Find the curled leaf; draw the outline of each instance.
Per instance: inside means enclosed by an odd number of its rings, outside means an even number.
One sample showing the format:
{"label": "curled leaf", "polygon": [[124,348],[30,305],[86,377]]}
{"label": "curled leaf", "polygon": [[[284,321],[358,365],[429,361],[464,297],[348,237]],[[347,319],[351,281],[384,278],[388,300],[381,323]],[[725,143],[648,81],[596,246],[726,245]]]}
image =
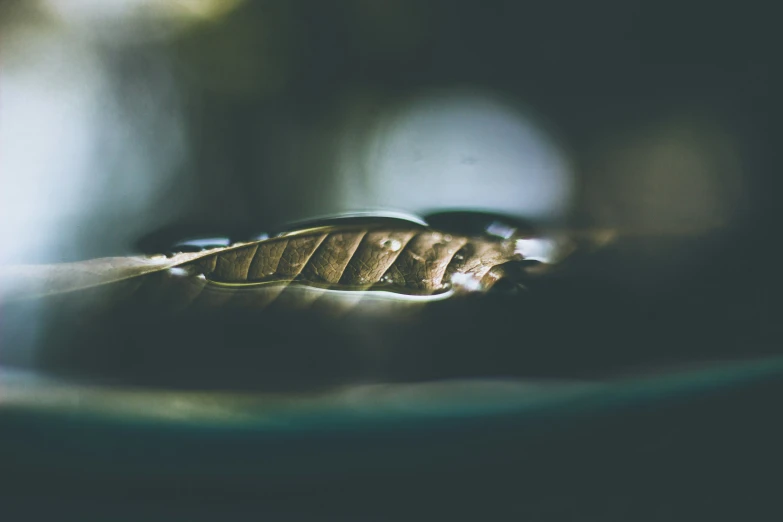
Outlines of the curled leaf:
{"label": "curled leaf", "polygon": [[274,237],[200,251],[147,257],[108,258],[55,265],[5,267],[2,276],[3,300],[72,294],[94,290],[124,289],[106,294],[118,299],[128,299],[131,294],[157,303],[166,302],[176,309],[193,305],[221,306],[229,303],[246,307],[262,307],[286,294],[288,304],[307,304],[326,296],[341,296],[355,302],[359,298],[383,295],[391,299],[422,298],[439,298],[456,293],[486,292],[504,273],[503,265],[523,260],[515,238],[455,235],[428,228],[384,220],[360,222],[355,221],[289,231]]}

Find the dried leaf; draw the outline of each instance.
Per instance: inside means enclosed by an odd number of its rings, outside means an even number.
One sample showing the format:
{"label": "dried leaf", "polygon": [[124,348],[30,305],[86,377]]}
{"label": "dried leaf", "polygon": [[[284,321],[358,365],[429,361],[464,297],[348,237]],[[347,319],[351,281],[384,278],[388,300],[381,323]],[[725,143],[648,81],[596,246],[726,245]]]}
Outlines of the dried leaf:
{"label": "dried leaf", "polygon": [[235,305],[256,307],[265,306],[285,294],[287,304],[310,304],[324,295],[339,296],[343,301],[355,304],[359,299],[382,295],[400,300],[407,298],[441,298],[452,293],[485,292],[504,274],[503,264],[523,259],[511,238],[457,236],[426,228],[380,220],[375,223],[334,225],[291,231],[276,237],[191,253],[181,253],[170,256],[108,258],[53,265],[4,267],[0,279],[2,300],[70,295],[100,290],[116,301],[129,299],[130,294],[146,296],[146,301],[169,304],[174,310],[195,304],[202,306],[221,306],[230,302]]}

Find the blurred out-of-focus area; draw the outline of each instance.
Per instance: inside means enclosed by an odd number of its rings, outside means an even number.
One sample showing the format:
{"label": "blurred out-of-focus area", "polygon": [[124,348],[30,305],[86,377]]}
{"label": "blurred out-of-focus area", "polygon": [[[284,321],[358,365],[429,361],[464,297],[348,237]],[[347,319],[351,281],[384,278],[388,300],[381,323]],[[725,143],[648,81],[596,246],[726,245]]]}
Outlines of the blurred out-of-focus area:
{"label": "blurred out-of-focus area", "polygon": [[[352,342],[392,351],[401,337],[413,344],[400,363],[404,377],[521,376],[534,365],[539,374],[568,378],[590,365],[591,376],[614,364],[636,369],[653,362],[732,359],[780,353],[782,330],[776,317],[781,183],[774,152],[772,75],[777,61],[772,15],[750,3],[650,1],[564,2],[433,0],[0,0],[0,266],[65,262],[138,254],[144,238],[174,231],[210,237],[240,230],[258,235],[288,223],[356,211],[400,212],[420,216],[447,210],[490,211],[523,219],[548,231],[610,231],[615,242],[575,260],[564,273],[531,287],[532,304],[440,314],[435,332],[420,324],[414,334],[394,327],[382,343],[374,324],[361,327]],[[0,363],[33,364],[49,318],[31,315],[22,326],[11,313],[0,315]],[[166,358],[148,346],[150,366]],[[311,323],[297,334],[323,337]],[[179,366],[179,351],[160,374]],[[464,358],[457,362],[443,360],[444,353]]]}
{"label": "blurred out-of-focus area", "polygon": [[52,262],[132,252],[138,238],[164,227],[186,223],[207,224],[217,230],[251,222],[259,227],[345,211],[389,209],[420,213],[447,208],[487,209],[560,224],[619,228],[632,235],[710,234],[763,222],[773,178],[765,161],[771,46],[762,24],[752,31],[726,7],[621,1],[602,5],[386,0],[256,2],[237,0],[5,0],[1,5],[0,172],[2,262]]}

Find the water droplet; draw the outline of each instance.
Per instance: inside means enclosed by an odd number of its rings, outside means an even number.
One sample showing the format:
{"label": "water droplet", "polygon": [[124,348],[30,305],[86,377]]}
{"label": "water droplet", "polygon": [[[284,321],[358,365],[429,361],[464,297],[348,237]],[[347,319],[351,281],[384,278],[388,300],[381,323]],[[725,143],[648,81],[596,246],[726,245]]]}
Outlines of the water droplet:
{"label": "water droplet", "polygon": [[437,232],[433,232],[432,235],[432,239],[436,242],[440,242],[443,238],[442,234],[441,234]]}
{"label": "water droplet", "polygon": [[173,267],[168,270],[168,272],[171,276],[180,277],[184,277],[189,275],[189,271],[187,269],[180,267]]}
{"label": "water droplet", "polygon": [[386,239],[381,242],[381,247],[389,250],[393,252],[397,252],[401,249],[402,245],[401,241],[394,239]]}
{"label": "water droplet", "polygon": [[450,255],[454,254],[454,250],[450,248],[447,251],[449,255]]}
{"label": "water droplet", "polygon": [[443,241],[447,243],[453,240],[452,236],[450,234],[447,234],[443,236]]}
{"label": "water droplet", "polygon": [[463,254],[459,253],[457,253],[454,257],[455,260],[459,261],[463,261],[465,258],[465,256]]}
{"label": "water droplet", "polygon": [[167,258],[167,256],[163,254],[155,254],[149,256],[149,259],[153,261],[165,261]]}
{"label": "water droplet", "polygon": [[382,282],[387,283],[391,283],[392,281],[392,279],[390,275],[386,274],[381,279]]}

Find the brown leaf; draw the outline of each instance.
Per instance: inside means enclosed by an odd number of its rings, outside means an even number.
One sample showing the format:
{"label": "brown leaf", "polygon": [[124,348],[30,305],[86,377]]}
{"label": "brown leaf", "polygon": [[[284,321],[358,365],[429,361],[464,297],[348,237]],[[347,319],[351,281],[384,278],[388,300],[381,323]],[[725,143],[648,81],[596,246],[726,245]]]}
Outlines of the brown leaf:
{"label": "brown leaf", "polygon": [[[116,299],[127,299],[130,294],[141,295],[151,302],[168,303],[174,308],[193,305],[220,306],[230,302],[240,306],[262,306],[277,299],[289,285],[299,289],[285,292],[296,302],[311,303],[326,294],[342,293],[351,295],[353,303],[358,292],[380,291],[401,296],[436,296],[448,291],[463,292],[486,291],[498,277],[486,277],[490,271],[507,262],[522,259],[514,250],[514,241],[488,237],[453,236],[432,229],[416,227],[390,227],[389,223],[381,221],[376,225],[354,225],[318,227],[294,231],[274,238],[236,244],[195,253],[182,253],[171,256],[105,258],[73,263],[4,267],[0,276],[0,298],[10,300],[80,293],[103,288],[109,289],[122,287],[127,291],[114,293]],[[134,285],[117,285],[128,281]]]}

